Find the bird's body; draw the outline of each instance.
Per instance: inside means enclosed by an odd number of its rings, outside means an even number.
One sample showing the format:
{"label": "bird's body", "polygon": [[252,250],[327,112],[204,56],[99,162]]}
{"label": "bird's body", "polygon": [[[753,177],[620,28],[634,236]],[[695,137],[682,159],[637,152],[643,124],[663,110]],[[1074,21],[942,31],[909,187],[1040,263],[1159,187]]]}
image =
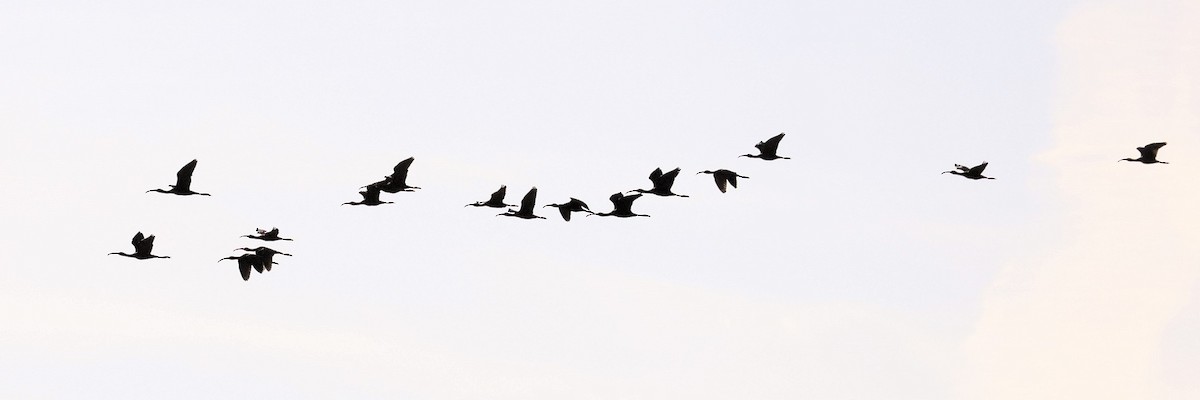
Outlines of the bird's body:
{"label": "bird's body", "polygon": [[151,255],[155,235],[145,236],[141,232],[137,232],[132,239],[132,243],[135,249],[135,253],[129,254],[122,252],[113,252],[108,255],[119,255],[142,260],[154,258],[171,258],[168,256]]}
{"label": "bird's body", "polygon": [[285,253],[266,247],[260,246],[261,247],[253,248],[244,247],[234,250],[241,250],[249,252],[253,252],[254,255],[258,257],[263,267],[266,271],[270,271],[273,264],[273,256],[279,254],[277,255],[291,256],[291,254]]}
{"label": "bird's body", "polygon": [[593,214],[587,204],[580,200],[572,197],[568,202],[560,204],[548,204],[543,207],[557,207],[564,221],[570,221],[572,212],[585,212],[589,214]]}
{"label": "bird's body", "polygon": [[342,205],[357,205],[376,206],[382,204],[390,204],[393,202],[383,201],[379,199],[381,190],[377,187],[373,186],[369,186],[364,190],[359,192],[363,199],[361,202],[347,202]]}
{"label": "bird's body", "polygon": [[780,142],[785,135],[783,132],[771,138],[754,145],[759,150],[759,154],[746,154],[739,157],[744,157],[757,158],[770,161],[770,160],[781,159],[790,159],[790,157],[785,157],[777,155],[777,150]]}
{"label": "bird's body", "polygon": [[737,188],[737,178],[749,179],[747,176],[742,176],[735,172],[724,169],[720,169],[713,171],[707,170],[696,173],[699,174],[710,174],[713,176],[716,185],[721,192],[725,193],[727,189],[727,185]]}
{"label": "bird's body", "polygon": [[194,195],[211,196],[207,193],[201,193],[193,191],[190,188],[193,173],[198,161],[194,159],[183,167],[177,173],[177,180],[175,185],[171,185],[171,190],[157,189],[151,189],[146,192],[154,192],[181,195]]}
{"label": "bird's body", "polygon": [[258,255],[251,253],[246,253],[238,256],[230,256],[217,261],[219,262],[227,259],[238,261],[239,270],[243,280],[248,280],[250,276],[251,267],[252,268],[262,274],[264,266],[263,261]]}
{"label": "bird's body", "polygon": [[253,239],[268,241],[277,241],[281,240],[286,241],[291,241],[294,239],[280,237],[278,228],[273,227],[270,231],[267,230],[256,228],[256,232],[258,233],[258,236],[250,235],[244,235],[240,237],[247,237]]}
{"label": "bird's body", "polygon": [[653,187],[650,189],[635,189],[629,192],[646,193],[667,197],[671,196],[684,197],[688,197],[687,195],[677,194],[672,192],[672,187],[676,178],[680,172],[679,167],[665,173],[660,168],[656,168],[649,177],[652,182]]}
{"label": "bird's body", "polygon": [[631,210],[632,204],[636,199],[641,197],[643,194],[626,195],[619,192],[614,194],[609,199],[613,204],[614,210],[608,213],[598,213],[590,214],[588,215],[607,216],[612,216],[624,218],[641,216],[644,217],[650,217],[649,215],[633,213]]}
{"label": "bird's body", "polygon": [[483,207],[500,208],[513,206],[503,202],[506,195],[506,186],[502,185],[498,190],[493,193],[487,201],[471,203],[465,206]]}
{"label": "bird's body", "polygon": [[994,179],[996,178],[982,176],[982,173],[989,163],[984,161],[983,163],[974,167],[967,167],[963,165],[955,164],[955,170],[945,171],[942,174],[949,173],[965,177],[966,178],[974,180],[985,179]]}
{"label": "bird's body", "polygon": [[1140,157],[1136,159],[1130,158],[1126,158],[1118,161],[1125,161],[1140,162],[1146,164],[1153,164],[1158,163],[1169,164],[1166,162],[1157,160],[1157,151],[1168,143],[1162,142],[1158,142],[1145,145],[1145,146],[1136,148],[1140,152]]}
{"label": "bird's body", "polygon": [[543,217],[537,216],[533,213],[535,206],[537,192],[537,188],[533,187],[523,198],[518,210],[509,209],[504,213],[496,215],[499,216],[511,216],[526,219],[546,219]]}
{"label": "bird's body", "polygon": [[403,191],[410,192],[421,187],[409,186],[406,182],[409,167],[413,162],[415,158],[411,157],[398,163],[394,168],[393,174],[387,176],[382,180],[371,184],[365,187],[374,187],[381,191],[389,193],[397,193]]}

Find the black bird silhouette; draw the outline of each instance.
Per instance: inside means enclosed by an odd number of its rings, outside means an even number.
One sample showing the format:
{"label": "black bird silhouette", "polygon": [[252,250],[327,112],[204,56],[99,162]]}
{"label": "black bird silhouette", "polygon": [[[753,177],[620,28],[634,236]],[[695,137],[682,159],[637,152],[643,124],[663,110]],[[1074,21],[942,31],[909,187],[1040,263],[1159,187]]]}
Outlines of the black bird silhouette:
{"label": "black bird silhouette", "polygon": [[259,236],[249,235],[243,235],[240,237],[247,237],[253,239],[268,241],[275,241],[282,240],[287,241],[291,241],[294,239],[287,238],[283,238],[279,237],[279,228],[274,227],[269,231],[262,229],[256,228],[256,232],[257,232]]}
{"label": "black bird silhouette", "polygon": [[680,172],[680,168],[676,168],[666,173],[662,172],[661,168],[656,168],[649,177],[652,182],[653,187],[649,190],[643,189],[635,189],[628,192],[633,193],[648,193],[660,196],[669,196],[688,197],[687,195],[677,194],[672,192],[672,187],[676,178]]}
{"label": "black bird silhouette", "polygon": [[1151,164],[1158,163],[1169,164],[1166,162],[1157,160],[1157,153],[1160,148],[1164,147],[1167,143],[1163,142],[1158,142],[1145,145],[1144,147],[1139,147],[1136,149],[1140,152],[1140,157],[1136,159],[1130,158],[1126,158],[1118,161],[1129,161],[1140,162],[1146,164]]}
{"label": "black bird silhouette", "polygon": [[571,198],[568,202],[560,204],[548,204],[543,207],[554,207],[558,208],[561,215],[565,221],[570,221],[572,212],[585,212],[589,214],[594,214],[590,210],[587,204],[582,201],[575,198]]}
{"label": "black bird silhouette", "polygon": [[264,266],[261,258],[253,253],[246,253],[238,256],[231,256],[218,260],[218,262],[225,260],[238,260],[239,271],[244,281],[249,281],[251,267],[260,273],[262,273]]}
{"label": "black bird silhouette", "polygon": [[380,188],[373,186],[369,186],[363,191],[358,192],[364,199],[360,202],[346,202],[341,205],[359,205],[376,206],[382,204],[390,204],[393,202],[383,201],[379,200],[380,192]]}
{"label": "black bird silhouette", "polygon": [[607,216],[613,216],[625,218],[639,216],[650,217],[649,215],[633,213],[631,210],[632,204],[636,199],[642,196],[642,194],[626,195],[619,192],[614,194],[609,198],[614,207],[613,211],[608,213],[598,213],[590,214],[588,215]]}
{"label": "black bird silhouette", "polygon": [[966,178],[974,180],[985,179],[994,179],[996,178],[982,176],[982,173],[989,163],[984,161],[982,164],[969,168],[963,165],[955,164],[955,170],[946,171],[941,174],[949,173],[965,177]]}
{"label": "black bird silhouette", "polygon": [[785,135],[783,132],[771,138],[754,145],[759,150],[760,154],[756,155],[752,154],[746,154],[739,157],[759,158],[765,160],[786,159],[790,159],[790,157],[777,156],[777,149],[781,140]]}
{"label": "black bird silhouette", "polygon": [[236,250],[241,250],[254,253],[258,257],[266,271],[270,271],[273,264],[273,256],[277,254],[287,256],[292,256],[291,254],[285,253],[266,247],[259,246],[261,247],[253,248],[246,247],[235,249]]}
{"label": "black bird silhouette", "polygon": [[409,168],[415,158],[411,157],[398,163],[394,168],[393,174],[387,176],[382,180],[364,187],[375,187],[384,192],[391,193],[396,193],[402,191],[410,192],[414,189],[421,189],[420,187],[410,186],[406,184],[406,180]]}
{"label": "black bird silhouette", "polygon": [[724,169],[719,169],[714,171],[707,170],[696,173],[699,174],[711,174],[714,178],[716,185],[721,192],[725,193],[727,189],[727,183],[734,188],[737,188],[737,178],[749,179],[747,176],[742,176],[732,171]]}
{"label": "black bird silhouette", "polygon": [[513,211],[515,210],[510,209],[505,212],[496,216],[511,216],[526,219],[532,219],[536,218],[545,219],[544,217],[537,216],[533,214],[535,207],[537,188],[533,187],[522,199],[519,210]]}
{"label": "black bird silhouette", "polygon": [[129,254],[122,252],[116,252],[108,253],[108,255],[119,255],[134,258],[141,260],[153,258],[171,258],[168,256],[159,256],[151,254],[155,237],[154,235],[144,236],[142,232],[137,232],[135,236],[132,239],[132,243],[135,249],[134,254]]}
{"label": "black bird silhouette", "polygon": [[194,159],[180,169],[177,173],[177,180],[175,185],[171,185],[171,190],[157,189],[151,189],[146,192],[155,192],[179,195],[195,195],[210,196],[210,194],[192,191],[190,187],[192,180],[192,175],[198,161]]}
{"label": "black bird silhouette", "polygon": [[482,202],[476,202],[465,206],[485,207],[500,208],[513,206],[503,202],[506,195],[506,186],[502,186],[492,194],[489,200]]}

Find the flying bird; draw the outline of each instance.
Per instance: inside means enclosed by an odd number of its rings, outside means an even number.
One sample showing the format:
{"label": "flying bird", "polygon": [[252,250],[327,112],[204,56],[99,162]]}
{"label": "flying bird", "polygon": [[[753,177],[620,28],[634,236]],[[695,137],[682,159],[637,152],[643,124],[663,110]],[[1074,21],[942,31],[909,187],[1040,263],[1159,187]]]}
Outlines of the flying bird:
{"label": "flying bird", "polygon": [[1130,158],[1126,158],[1118,161],[1129,161],[1140,162],[1146,164],[1151,164],[1158,163],[1169,164],[1166,162],[1157,160],[1157,153],[1160,148],[1164,147],[1167,143],[1163,142],[1158,142],[1145,145],[1144,147],[1139,147],[1136,149],[1140,152],[1140,157],[1136,159]]}
{"label": "flying bird", "polygon": [[503,202],[504,198],[506,195],[506,186],[502,185],[498,190],[491,194],[491,197],[486,201],[476,202],[465,206],[501,208],[513,206]]}
{"label": "flying bird", "polygon": [[210,194],[192,191],[190,187],[192,180],[192,175],[198,161],[194,159],[180,169],[177,173],[177,180],[175,185],[170,185],[171,190],[157,189],[151,189],[145,193],[154,192],[165,193],[179,195],[195,195],[210,196]]}
{"label": "flying bird", "polygon": [[262,273],[264,268],[262,260],[260,257],[253,253],[246,253],[238,256],[231,256],[218,260],[218,262],[225,260],[237,260],[240,273],[244,281],[249,281],[251,267],[260,273]]}
{"label": "flying bird", "polygon": [[969,168],[963,165],[955,164],[955,170],[946,171],[941,174],[949,173],[965,177],[966,178],[974,180],[985,179],[994,179],[996,178],[982,176],[982,173],[989,163],[984,161],[982,164]]}
{"label": "flying bird", "polygon": [[545,219],[546,218],[534,215],[535,204],[537,192],[537,188],[533,187],[522,199],[519,210],[514,210],[510,209],[505,212],[496,216],[511,216],[526,219],[535,219],[533,218]]}
{"label": "flying bird", "polygon": [[649,215],[632,213],[631,208],[634,201],[642,196],[642,194],[626,195],[619,192],[614,194],[609,198],[612,203],[614,208],[612,212],[606,213],[598,213],[590,214],[588,215],[607,216],[614,216],[624,218],[639,216],[650,217]]}
{"label": "flying bird", "polygon": [[754,145],[759,150],[759,154],[746,154],[738,157],[759,158],[765,160],[786,159],[790,159],[790,157],[777,156],[777,149],[779,144],[785,135],[783,132],[771,138]]}
{"label": "flying bird", "polygon": [[630,191],[630,193],[648,193],[660,196],[668,196],[688,197],[687,195],[677,194],[672,192],[672,187],[676,178],[680,172],[680,168],[676,168],[664,174],[661,168],[656,168],[649,177],[653,186],[651,189],[635,189]]}
{"label": "flying bird", "polygon": [[410,186],[406,183],[407,174],[410,166],[415,159],[411,157],[398,163],[394,168],[393,174],[387,176],[382,180],[371,184],[365,187],[375,187],[384,192],[391,193],[396,193],[401,191],[410,192],[414,189],[421,189],[420,187]]}
{"label": "flying bird", "polygon": [[393,202],[383,201],[379,200],[380,192],[380,188],[373,186],[367,186],[365,190],[358,193],[364,198],[361,202],[350,202],[342,203],[342,205],[357,205],[376,206],[382,204],[390,204]]}
{"label": "flying bird", "polygon": [[560,204],[548,204],[543,207],[557,207],[564,221],[570,221],[572,212],[585,212],[589,214],[594,214],[590,210],[587,204],[580,200],[575,198],[571,198],[568,202]]}
{"label": "flying bird", "polygon": [[258,257],[266,271],[270,271],[273,264],[273,255],[293,256],[291,254],[285,253],[266,247],[261,246],[256,248],[243,247],[235,250],[241,250],[249,252],[253,252],[254,255]]}
{"label": "flying bird", "polygon": [[275,241],[282,240],[287,241],[291,241],[294,239],[287,238],[283,238],[279,236],[279,229],[274,226],[271,230],[267,230],[256,228],[256,232],[258,233],[258,236],[250,235],[243,235],[240,237],[247,237],[253,239],[268,241]]}
{"label": "flying bird", "polygon": [[116,252],[108,253],[108,255],[119,255],[134,258],[141,260],[153,258],[171,258],[168,256],[160,256],[151,254],[155,237],[154,235],[147,236],[143,236],[143,233],[137,232],[135,236],[132,239],[132,243],[135,249],[134,254],[129,254],[122,252]]}
{"label": "flying bird", "polygon": [[727,189],[727,184],[732,186],[733,188],[737,188],[737,178],[749,179],[747,176],[742,176],[732,171],[724,169],[720,169],[713,171],[707,170],[696,173],[699,174],[711,174],[715,181],[716,185],[721,192],[725,193]]}

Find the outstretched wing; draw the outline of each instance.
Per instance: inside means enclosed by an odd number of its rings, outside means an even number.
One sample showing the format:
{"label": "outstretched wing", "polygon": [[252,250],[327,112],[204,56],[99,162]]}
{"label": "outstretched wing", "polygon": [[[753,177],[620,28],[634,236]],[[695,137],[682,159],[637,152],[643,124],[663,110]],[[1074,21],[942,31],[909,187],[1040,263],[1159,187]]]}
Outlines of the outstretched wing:
{"label": "outstretched wing", "polygon": [[642,194],[636,194],[632,195],[628,195],[623,197],[619,200],[619,206],[616,208],[619,210],[623,210],[629,212],[631,212],[632,203],[638,198],[642,197]]}
{"label": "outstretched wing", "polygon": [[614,209],[615,209],[619,208],[619,206],[623,197],[624,197],[623,193],[619,192],[614,194],[609,197],[610,202],[612,202]]}
{"label": "outstretched wing", "polygon": [[676,168],[666,173],[661,175],[659,180],[655,181],[655,188],[661,188],[669,190],[673,185],[676,178],[680,172],[680,168]]}
{"label": "outstretched wing", "polygon": [[488,203],[501,204],[503,203],[503,200],[506,195],[506,186],[502,185],[499,189],[492,194],[488,202]]}
{"label": "outstretched wing", "polygon": [[737,177],[739,177],[735,174],[731,174],[726,178],[729,183],[733,188],[737,188]]}
{"label": "outstretched wing", "polygon": [[983,163],[974,167],[973,167],[966,171],[966,173],[973,175],[981,175],[982,173],[986,168],[988,164],[988,162],[983,162]]}
{"label": "outstretched wing", "polygon": [[726,182],[726,178],[718,173],[711,174],[715,181],[716,185],[720,191],[720,192],[725,193],[727,189]]}
{"label": "outstretched wing", "polygon": [[755,147],[759,150],[762,155],[775,155],[780,142],[785,135],[784,133],[781,133],[765,141],[758,143]]}
{"label": "outstretched wing", "polygon": [[520,207],[519,213],[532,213],[534,210],[536,199],[537,192],[537,188],[533,187],[523,198],[521,202]]}
{"label": "outstretched wing", "polygon": [[1162,142],[1148,144],[1143,147],[1139,147],[1138,150],[1143,158],[1152,159],[1156,159],[1157,151],[1168,143]]}
{"label": "outstretched wing", "polygon": [[563,207],[558,207],[559,209],[560,214],[564,220],[569,222],[571,218],[571,214],[572,210],[567,206],[561,206]]}
{"label": "outstretched wing", "polygon": [[413,162],[415,158],[411,157],[400,162],[394,167],[394,171],[390,178],[396,181],[402,183],[406,182],[407,173],[410,166]]}
{"label": "outstretched wing", "polygon": [[251,267],[251,263],[247,260],[242,259],[238,259],[239,271],[244,281],[248,281],[250,275]]}
{"label": "outstretched wing", "polygon": [[649,178],[656,186],[659,179],[663,174],[661,168],[656,168],[649,176]]}
{"label": "outstretched wing", "polygon": [[139,255],[149,255],[152,253],[153,243],[155,238],[154,234],[146,237],[142,240],[135,244],[135,253]]}
{"label": "outstretched wing", "polygon": [[177,173],[177,181],[174,187],[175,190],[182,191],[189,191],[193,173],[198,161],[194,159],[180,169]]}
{"label": "outstretched wing", "polygon": [[143,240],[144,238],[143,232],[138,231],[132,239],[131,243],[137,248]]}
{"label": "outstretched wing", "polygon": [[590,211],[589,206],[584,202],[578,199],[574,198],[570,198],[570,200],[568,203],[572,209],[577,210],[585,210]]}

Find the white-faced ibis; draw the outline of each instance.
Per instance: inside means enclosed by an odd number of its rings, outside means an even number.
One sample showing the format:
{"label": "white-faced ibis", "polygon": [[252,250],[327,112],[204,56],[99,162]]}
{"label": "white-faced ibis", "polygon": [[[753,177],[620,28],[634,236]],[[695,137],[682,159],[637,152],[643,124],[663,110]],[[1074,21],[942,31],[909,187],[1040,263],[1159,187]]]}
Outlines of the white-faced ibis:
{"label": "white-faced ibis", "polygon": [[393,202],[383,201],[379,200],[380,194],[380,188],[373,186],[369,186],[364,190],[359,192],[363,199],[361,202],[346,202],[341,205],[357,205],[376,206],[382,204],[390,204]]}
{"label": "white-faced ibis", "polygon": [[619,192],[614,194],[609,198],[612,203],[614,208],[612,212],[606,213],[598,213],[590,214],[588,215],[607,216],[613,216],[625,218],[638,216],[649,217],[649,215],[632,213],[631,208],[634,201],[642,196],[642,194],[626,195]]}
{"label": "white-faced ibis", "polygon": [[534,215],[535,204],[536,200],[537,188],[533,187],[522,199],[519,210],[515,210],[510,209],[503,213],[497,216],[511,216],[526,219],[535,219],[533,218],[545,219],[546,218]]}
{"label": "white-faced ibis", "polygon": [[503,202],[506,195],[506,186],[502,185],[498,190],[491,194],[489,200],[465,205],[467,206],[501,208],[513,206]]}
{"label": "white-faced ibis", "polygon": [[669,196],[688,197],[687,195],[677,194],[672,192],[672,187],[676,178],[680,172],[680,168],[676,168],[664,174],[661,168],[656,168],[649,177],[652,182],[653,187],[649,190],[643,189],[634,189],[629,192],[654,194],[660,196]]}
{"label": "white-faced ibis", "polygon": [[562,217],[566,221],[570,221],[572,212],[585,212],[589,214],[593,213],[589,208],[587,204],[580,200],[575,198],[571,198],[568,202],[560,204],[548,204],[543,207],[557,207]]}
{"label": "white-faced ibis", "polygon": [[732,186],[733,188],[737,188],[737,178],[749,179],[747,176],[742,176],[732,171],[724,169],[720,169],[713,171],[707,170],[696,173],[699,174],[711,174],[714,178],[716,185],[721,192],[725,193],[727,189],[727,184]]}
{"label": "white-faced ibis", "polygon": [[955,164],[955,170],[946,171],[941,174],[950,173],[956,175],[962,176],[966,178],[974,180],[985,179],[994,179],[996,178],[982,176],[982,173],[989,163],[983,162],[982,164],[969,168],[963,165]]}
{"label": "white-faced ibis", "polygon": [[280,237],[278,228],[273,227],[270,231],[267,230],[256,228],[256,232],[258,233],[258,236],[250,235],[243,235],[240,237],[247,237],[253,239],[268,241],[275,241],[282,240],[287,241],[291,241],[294,239]]}
{"label": "white-faced ibis", "polygon": [[157,189],[151,189],[146,192],[155,192],[179,195],[194,195],[211,196],[207,193],[201,193],[193,191],[190,188],[193,173],[198,161],[194,159],[180,169],[177,173],[177,180],[175,185],[171,185],[171,190]]}
{"label": "white-faced ibis", "polygon": [[117,252],[109,253],[109,255],[119,255],[134,258],[141,260],[153,258],[171,258],[168,256],[160,256],[151,254],[155,237],[154,235],[147,236],[143,236],[143,233],[137,232],[135,236],[132,239],[132,243],[135,249],[135,253],[129,254],[122,252]]}
{"label": "white-faced ibis", "polygon": [[1127,161],[1140,162],[1146,164],[1151,164],[1158,163],[1169,164],[1166,162],[1157,160],[1157,153],[1160,148],[1164,147],[1167,143],[1163,142],[1158,142],[1145,145],[1145,146],[1136,148],[1140,152],[1140,157],[1136,159],[1130,158],[1126,158],[1118,161]]}
{"label": "white-faced ibis", "polygon": [[419,187],[409,186],[406,182],[409,167],[413,162],[415,158],[411,157],[398,163],[394,168],[394,173],[386,177],[382,180],[371,184],[366,187],[375,187],[384,192],[391,193],[395,193],[403,191],[410,192],[414,189],[420,189]]}
{"label": "white-faced ibis", "polygon": [[739,157],[759,158],[765,160],[786,159],[790,159],[790,157],[777,156],[777,151],[779,144],[785,135],[783,132],[771,138],[754,145],[759,150],[760,154],[746,154]]}
{"label": "white-faced ibis", "polygon": [[243,247],[235,250],[241,250],[254,253],[260,260],[266,271],[270,271],[273,264],[273,255],[293,256],[291,254],[285,253],[266,247],[261,246],[256,248]]}
{"label": "white-faced ibis", "polygon": [[219,262],[225,260],[237,260],[238,262],[239,270],[241,275],[244,280],[248,281],[250,275],[251,267],[261,273],[262,273],[264,266],[261,258],[253,253],[246,253],[238,256],[230,256],[217,261]]}

